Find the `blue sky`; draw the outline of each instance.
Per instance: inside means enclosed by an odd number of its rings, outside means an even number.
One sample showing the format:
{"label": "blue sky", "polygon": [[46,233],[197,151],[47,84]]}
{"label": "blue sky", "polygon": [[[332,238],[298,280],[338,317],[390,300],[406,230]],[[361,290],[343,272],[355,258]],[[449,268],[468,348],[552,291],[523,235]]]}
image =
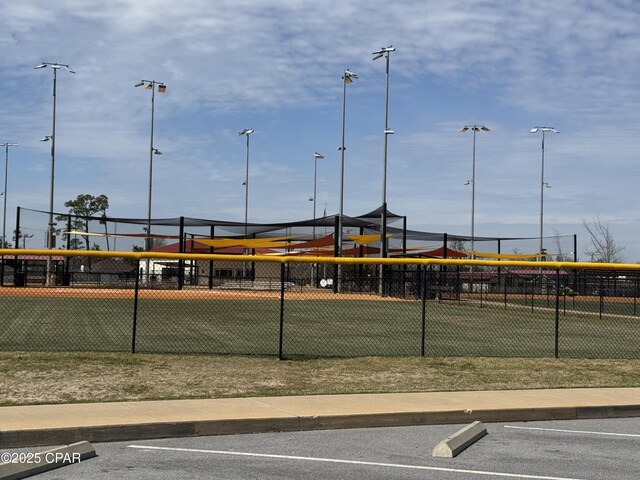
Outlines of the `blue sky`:
{"label": "blue sky", "polygon": [[[585,261],[586,233],[582,224],[598,217],[625,248],[624,257],[627,262],[640,262],[640,222],[636,204],[640,143],[640,4],[634,1],[397,1],[355,0],[343,1],[110,0],[0,1],[0,89],[0,141],[21,144],[10,150],[7,224],[13,226],[16,206],[47,210],[49,198],[49,147],[37,140],[51,133],[52,71],[32,69],[42,61],[69,64],[78,74],[58,74],[55,211],[64,211],[63,203],[81,193],[109,196],[111,216],[146,217],[150,106],[150,92],[132,86],[142,78],[166,82],[167,92],[156,96],[155,146],[165,154],[154,159],[153,217],[185,216],[243,221],[244,213],[245,140],[236,134],[245,127],[256,129],[251,138],[249,221],[258,222],[299,220],[312,217],[313,152],[325,154],[318,167],[318,210],[336,214],[339,208],[342,72],[348,67],[361,77],[348,87],[345,174],[345,215],[368,213],[381,204],[385,72],[383,59],[373,62],[371,52],[391,44],[398,49],[391,56],[389,125],[396,133],[389,138],[387,199],[391,211],[408,216],[408,228],[457,234],[470,234],[471,189],[463,184],[471,177],[472,135],[458,131],[465,124],[485,124],[492,132],[477,135],[475,235],[536,237],[539,232],[541,137],[528,132],[535,125],[553,126],[562,133],[546,137],[545,176],[545,234],[579,235],[578,256]],[[29,246],[42,247],[36,235]]]}

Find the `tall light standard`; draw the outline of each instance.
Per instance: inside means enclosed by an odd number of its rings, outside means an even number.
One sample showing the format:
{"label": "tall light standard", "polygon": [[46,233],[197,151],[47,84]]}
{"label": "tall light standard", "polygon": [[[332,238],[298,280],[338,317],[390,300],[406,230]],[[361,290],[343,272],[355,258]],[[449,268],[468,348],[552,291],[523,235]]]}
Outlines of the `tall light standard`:
{"label": "tall light standard", "polygon": [[[166,93],[166,84],[153,80],[142,80],[133,86],[138,87],[144,86],[146,90],[151,90],[151,112],[150,135],[149,161],[148,190],[147,217],[145,245],[145,251],[150,251],[152,248],[152,234],[151,230],[152,208],[152,190],[153,168],[153,156],[162,154],[163,153],[154,147],[154,127],[155,105],[155,100],[156,86],[159,93]],[[146,280],[149,281],[149,271],[150,263],[148,257],[145,262],[146,266]]]}
{"label": "tall light standard", "polygon": [[[544,182],[544,170],[545,148],[544,149],[545,141],[545,133],[549,132],[554,133],[560,133],[552,127],[534,127],[529,132],[532,133],[542,132],[541,155],[541,172],[540,195],[540,227],[539,252],[542,256],[544,252],[543,243],[544,221],[543,223],[544,213],[544,188],[549,186]],[[540,256],[540,260],[544,259]]]}
{"label": "tall light standard", "polygon": [[3,221],[2,238],[1,247],[6,249],[6,221],[7,199],[8,177],[9,147],[17,146],[17,143],[4,143],[0,145],[0,146],[5,147],[5,165],[4,174],[3,205]]}
{"label": "tall light standard", "polygon": [[[342,126],[341,145],[338,149],[341,155],[340,166],[341,171],[340,178],[340,192],[339,209],[337,247],[338,257],[342,257],[342,238],[344,207],[344,175],[345,153],[346,108],[346,88],[348,84],[352,84],[355,79],[358,79],[358,75],[347,68],[344,70],[342,78],[343,82],[342,115]],[[342,265],[338,263],[336,283],[334,287],[337,291],[341,291],[341,283]]]}
{"label": "tall light standard", "polygon": [[313,196],[309,200],[313,202],[313,239],[315,239],[315,234],[316,230],[315,226],[316,214],[317,188],[317,163],[318,159],[324,159],[323,155],[315,151],[314,156],[314,179]]}
{"label": "tall light standard", "polygon": [[[6,248],[6,217],[7,205],[8,171],[9,147],[17,146],[19,144],[13,143],[4,143],[0,145],[1,146],[5,147],[5,158],[4,181],[4,188],[2,193],[3,197],[3,220],[2,235],[1,248]],[[0,285],[4,285],[4,255],[2,258],[2,262],[0,265]]]}
{"label": "tall light standard", "polygon": [[[316,214],[317,192],[317,163],[318,159],[324,159],[323,155],[315,151],[314,156],[314,179],[313,194],[309,201],[313,201],[313,227],[312,240],[315,240],[316,232]],[[317,267],[317,264],[311,264],[311,281],[314,286],[316,286],[316,282],[314,280],[314,276],[313,274]]]}
{"label": "tall light standard", "polygon": [[[248,209],[249,187],[249,163],[250,141],[250,136],[255,130],[250,128],[246,128],[237,133],[240,136],[246,136],[246,160],[245,179],[243,183],[245,187],[245,211],[244,222],[245,238],[249,237],[248,236]],[[245,253],[248,251],[245,249]]]}
{"label": "tall light standard", "polygon": [[[386,236],[387,228],[387,165],[388,135],[395,133],[389,128],[388,121],[389,79],[389,75],[390,53],[396,50],[393,46],[384,47],[377,51],[372,53],[374,61],[382,57],[386,58],[386,80],[385,103],[384,149],[383,164],[382,199],[381,228],[381,243],[380,254],[381,258],[387,258],[387,240]],[[380,294],[383,294],[384,270],[382,263],[380,266]]]}
{"label": "tall light standard", "polygon": [[[488,132],[491,130],[483,125],[477,125],[465,125],[461,130],[463,133],[469,130],[473,130],[473,144],[472,167],[472,179],[466,183],[471,183],[472,189],[471,216],[471,251],[475,253],[475,247],[474,243],[475,239],[475,188],[476,182],[475,178],[476,168],[476,136],[477,132],[482,131]],[[472,258],[474,258],[474,254],[472,252]]]}
{"label": "tall light standard", "polygon": [[[55,157],[56,127],[56,101],[57,71],[61,68],[72,74],[77,73],[68,65],[48,62],[44,62],[33,68],[39,69],[51,67],[53,74],[53,103],[52,126],[52,134],[44,138],[51,141],[51,156],[50,179],[49,217],[49,221],[46,239],[46,248],[51,249],[55,247],[54,240],[55,231],[53,218],[54,188]],[[47,257],[46,276],[46,283],[48,287],[52,284],[51,257]]]}

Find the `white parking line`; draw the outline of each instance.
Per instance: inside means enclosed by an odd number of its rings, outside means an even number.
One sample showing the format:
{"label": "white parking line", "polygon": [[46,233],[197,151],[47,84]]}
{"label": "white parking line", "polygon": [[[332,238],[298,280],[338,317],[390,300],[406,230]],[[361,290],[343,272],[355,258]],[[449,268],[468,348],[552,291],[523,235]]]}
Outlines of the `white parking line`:
{"label": "white parking line", "polygon": [[607,432],[585,431],[575,430],[555,429],[547,428],[533,427],[511,426],[505,425],[504,428],[526,430],[547,431],[551,432],[566,433],[570,433],[590,435],[614,436],[627,437],[633,437],[640,438],[640,434],[633,434],[617,433]]}
{"label": "white parking line", "polygon": [[206,453],[220,455],[238,456],[306,461],[331,463],[357,465],[382,467],[402,469],[424,470],[454,473],[458,473],[515,478],[537,480],[580,480],[573,478],[508,473],[436,467],[417,465],[409,465],[336,459],[270,454],[228,451],[165,447],[137,445],[129,445],[128,448],[132,448],[144,450],[156,450],[195,453]]}

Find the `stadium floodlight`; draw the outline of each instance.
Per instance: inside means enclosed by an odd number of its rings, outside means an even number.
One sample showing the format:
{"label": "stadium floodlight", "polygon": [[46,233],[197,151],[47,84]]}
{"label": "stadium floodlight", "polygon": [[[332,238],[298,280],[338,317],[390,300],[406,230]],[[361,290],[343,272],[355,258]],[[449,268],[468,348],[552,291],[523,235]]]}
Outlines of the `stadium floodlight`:
{"label": "stadium floodlight", "polygon": [[[488,132],[491,130],[483,125],[478,125],[475,124],[471,125],[466,125],[459,130],[463,133],[470,130],[473,132],[473,143],[472,166],[472,178],[465,183],[465,185],[471,184],[472,188],[471,203],[471,251],[475,253],[475,196],[476,174],[476,133],[482,131]],[[472,252],[472,258],[474,258],[474,254]]]}
{"label": "stadium floodlight", "polygon": [[349,84],[353,83],[353,80],[359,78],[358,75],[348,69],[347,68],[344,72],[343,80],[344,78],[344,83]]}
{"label": "stadium floodlight", "polygon": [[69,65],[65,64],[46,62],[44,62],[34,67],[34,69],[40,69],[48,67],[50,67],[54,70],[57,70],[61,68],[65,69],[68,72],[74,74],[77,72],[73,70],[72,70]]}
{"label": "stadium floodlight", "polygon": [[[381,258],[387,257],[387,240],[386,236],[387,228],[387,165],[388,139],[388,135],[394,132],[388,126],[389,81],[390,53],[396,50],[392,45],[390,45],[372,53],[374,61],[384,56],[386,60],[386,80],[385,103],[384,149],[383,162],[382,197],[382,206],[380,232],[380,254]],[[380,265],[380,295],[384,294],[383,290],[384,280],[384,270],[383,265]]]}
{"label": "stadium floodlight", "polygon": [[[33,68],[39,69],[51,67],[53,74],[53,103],[52,126],[52,134],[46,138],[51,141],[50,193],[49,204],[49,213],[48,226],[46,238],[46,248],[51,249],[55,247],[54,241],[55,239],[55,226],[53,217],[55,165],[56,117],[56,102],[57,96],[56,92],[57,80],[57,72],[60,68],[64,68],[68,73],[75,74],[74,70],[70,69],[69,65],[57,63],[43,62]],[[51,257],[47,257],[46,273],[46,277],[45,281],[47,286],[52,286],[53,282],[52,261]]]}
{"label": "stadium floodlight", "polygon": [[548,132],[557,133],[561,133],[552,127],[535,127],[530,130],[530,133],[537,133],[538,131],[542,131],[543,133]]}
{"label": "stadium floodlight", "polygon": [[379,50],[371,54],[374,55],[373,60],[376,60],[382,57],[386,54],[388,55],[391,52],[395,51],[395,49],[393,46],[383,47]]}
{"label": "stadium floodlight", "polygon": [[[549,186],[544,180],[545,147],[545,133],[560,133],[554,127],[534,127],[529,132],[534,134],[540,132],[542,133],[541,154],[541,173],[540,196],[540,218],[539,251],[541,256],[544,252],[543,242],[544,240],[544,188]],[[539,257],[539,261],[544,258]]]}
{"label": "stadium floodlight", "polygon": [[[150,134],[149,164],[148,183],[147,219],[145,245],[145,251],[150,251],[152,248],[152,233],[151,229],[152,207],[152,192],[153,170],[153,156],[162,154],[159,150],[154,147],[154,128],[155,106],[155,101],[156,85],[158,93],[164,93],[166,89],[165,83],[154,80],[146,80],[142,79],[133,86],[138,87],[144,86],[146,90],[151,90],[151,111]],[[150,279],[150,264],[149,259],[145,259],[145,281],[148,283]]]}

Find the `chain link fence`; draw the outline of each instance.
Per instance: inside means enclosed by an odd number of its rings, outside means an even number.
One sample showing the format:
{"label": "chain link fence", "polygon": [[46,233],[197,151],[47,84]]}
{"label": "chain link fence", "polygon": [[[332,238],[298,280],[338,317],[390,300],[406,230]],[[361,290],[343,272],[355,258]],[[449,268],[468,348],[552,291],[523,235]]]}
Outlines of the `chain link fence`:
{"label": "chain link fence", "polygon": [[[631,265],[562,264],[521,262],[470,262],[450,260],[387,260],[380,279],[380,259],[318,259],[314,263],[293,257],[276,258],[208,255],[168,255],[150,259],[154,269],[141,268],[148,254],[89,252],[72,252],[51,256],[53,267],[47,280],[46,257],[38,250],[5,250],[3,283],[0,289],[0,351],[113,351],[159,353],[270,355],[282,358],[310,357],[401,356],[499,356],[587,358],[640,358],[640,269]],[[338,279],[336,263],[343,263]]]}

